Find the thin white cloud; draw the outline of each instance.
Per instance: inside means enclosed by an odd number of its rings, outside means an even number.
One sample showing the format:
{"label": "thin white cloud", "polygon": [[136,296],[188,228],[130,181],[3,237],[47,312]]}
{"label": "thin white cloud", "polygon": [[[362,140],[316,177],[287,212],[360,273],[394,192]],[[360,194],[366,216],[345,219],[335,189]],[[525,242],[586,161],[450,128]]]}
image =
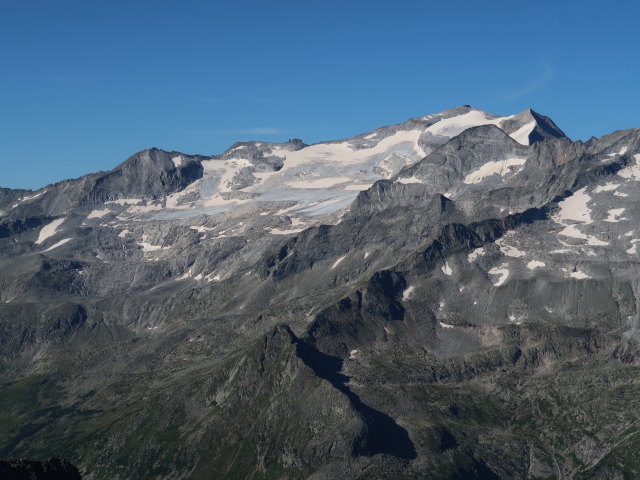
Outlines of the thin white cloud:
{"label": "thin white cloud", "polygon": [[548,61],[544,65],[543,72],[538,76],[532,79],[522,87],[507,93],[504,96],[505,99],[510,100],[527,95],[541,88],[555,78],[555,69]]}

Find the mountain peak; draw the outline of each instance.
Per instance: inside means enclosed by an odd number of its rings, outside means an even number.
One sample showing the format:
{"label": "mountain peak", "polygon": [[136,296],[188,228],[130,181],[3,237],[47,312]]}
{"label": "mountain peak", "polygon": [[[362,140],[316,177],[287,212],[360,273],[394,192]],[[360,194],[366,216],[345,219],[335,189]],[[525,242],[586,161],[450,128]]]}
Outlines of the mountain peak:
{"label": "mountain peak", "polygon": [[566,137],[563,131],[548,117],[535,112],[532,108],[528,108],[519,113],[503,118],[502,122],[498,126],[520,143],[528,145],[552,138],[562,138]]}

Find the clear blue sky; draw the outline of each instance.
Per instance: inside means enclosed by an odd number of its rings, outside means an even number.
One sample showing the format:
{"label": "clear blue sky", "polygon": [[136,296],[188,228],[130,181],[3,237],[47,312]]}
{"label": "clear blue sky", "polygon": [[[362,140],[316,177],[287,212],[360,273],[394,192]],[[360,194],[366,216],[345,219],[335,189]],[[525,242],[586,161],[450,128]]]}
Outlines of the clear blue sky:
{"label": "clear blue sky", "polygon": [[528,107],[550,116],[572,139],[585,139],[623,128],[640,127],[640,36],[638,32],[640,9],[637,2],[543,1],[330,1],[119,1],[6,1],[0,10],[0,186],[31,188],[91,172],[110,169],[138,150],[151,147],[205,154],[221,153],[236,140],[284,141],[296,137],[308,143],[346,137],[384,125],[467,103],[496,114],[512,114]]}

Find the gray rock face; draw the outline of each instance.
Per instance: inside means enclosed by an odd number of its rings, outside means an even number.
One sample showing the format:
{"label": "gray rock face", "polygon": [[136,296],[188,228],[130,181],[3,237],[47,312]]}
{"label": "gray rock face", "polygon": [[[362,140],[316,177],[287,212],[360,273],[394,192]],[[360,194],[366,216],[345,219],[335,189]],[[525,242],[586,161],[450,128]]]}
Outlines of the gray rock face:
{"label": "gray rock face", "polygon": [[115,198],[155,198],[165,196],[183,189],[193,182],[202,177],[203,169],[201,163],[203,157],[193,157],[181,155],[176,152],[166,152],[156,149],[150,149],[138,153],[128,159],[117,167],[96,179],[90,199],[97,203]]}
{"label": "gray rock face", "polygon": [[620,131],[585,143],[570,141],[550,119],[530,110],[504,118],[464,106],[335,141],[306,146],[302,141],[237,143],[221,155],[202,156],[148,149],[111,169],[34,191],[0,189],[0,451],[3,457],[67,457],[90,478],[209,478],[214,471],[219,478],[631,478],[640,467],[636,459],[638,415],[639,256],[640,129]]}

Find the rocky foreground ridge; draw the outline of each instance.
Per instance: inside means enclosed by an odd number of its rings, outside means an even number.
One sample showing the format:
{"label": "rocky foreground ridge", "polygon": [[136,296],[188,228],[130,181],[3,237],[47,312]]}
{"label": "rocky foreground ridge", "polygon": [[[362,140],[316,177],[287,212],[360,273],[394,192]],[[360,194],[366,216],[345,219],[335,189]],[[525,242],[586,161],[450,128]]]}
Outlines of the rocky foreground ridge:
{"label": "rocky foreground ridge", "polygon": [[40,461],[21,459],[12,459],[0,460],[0,478],[7,480],[81,480],[81,477],[77,469],[67,461],[55,458]]}
{"label": "rocky foreground ridge", "polygon": [[221,155],[201,156],[152,149],[137,153],[113,169],[54,184],[37,191],[0,189],[0,457],[66,457],[89,479],[168,478],[324,479],[339,478],[452,479],[475,478],[634,478],[639,470],[638,322],[640,210],[640,129],[624,130],[585,142],[569,140],[551,119],[529,110],[505,118],[463,106],[341,140],[308,145],[297,139],[285,143],[239,142]]}

